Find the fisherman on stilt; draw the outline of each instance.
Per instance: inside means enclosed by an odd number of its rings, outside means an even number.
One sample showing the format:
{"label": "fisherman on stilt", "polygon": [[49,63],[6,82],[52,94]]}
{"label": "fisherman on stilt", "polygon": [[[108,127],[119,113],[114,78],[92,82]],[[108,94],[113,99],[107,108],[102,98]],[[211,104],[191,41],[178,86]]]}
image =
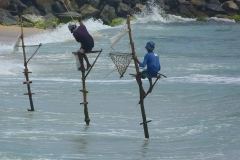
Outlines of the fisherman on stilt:
{"label": "fisherman on stilt", "polygon": [[89,63],[88,58],[86,55],[86,53],[91,52],[94,46],[94,41],[92,37],[87,30],[86,26],[82,23],[82,17],[80,16],[78,20],[80,25],[78,28],[77,25],[73,23],[69,23],[68,27],[71,32],[76,40],[76,41],[80,43],[81,47],[80,48],[77,52],[78,58],[79,58],[80,66],[78,69],[80,71],[84,71],[85,69],[83,61],[83,57],[84,58],[87,64],[87,70],[91,68],[91,64]]}
{"label": "fisherman on stilt", "polygon": [[139,67],[145,67],[147,64],[147,70],[142,71],[137,74],[136,79],[139,85],[141,82],[141,78],[143,79],[148,78],[150,84],[148,92],[146,93],[143,88],[141,84],[141,93],[143,96],[145,98],[147,94],[152,92],[153,86],[152,81],[152,77],[157,77],[158,75],[158,73],[161,69],[160,60],[159,56],[155,53],[153,51],[155,48],[155,43],[153,43],[152,41],[148,41],[145,47],[148,53],[144,55],[144,61],[142,62],[139,61],[136,55],[133,59],[139,64]]}

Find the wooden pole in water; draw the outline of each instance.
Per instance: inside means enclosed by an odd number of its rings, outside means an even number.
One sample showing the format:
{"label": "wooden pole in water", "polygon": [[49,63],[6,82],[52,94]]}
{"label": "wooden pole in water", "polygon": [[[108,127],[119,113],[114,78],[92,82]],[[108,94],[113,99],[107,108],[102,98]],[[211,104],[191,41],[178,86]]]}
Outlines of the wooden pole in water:
{"label": "wooden pole in water", "polygon": [[[142,84],[141,77],[138,84],[139,85],[140,101],[142,115],[143,123],[140,124],[144,124],[143,125],[145,136],[145,138],[149,138],[148,128],[147,123],[148,123],[146,119],[146,117],[144,105],[143,96],[141,92]],[[132,39],[131,29],[130,24],[130,17],[131,16],[127,15],[127,22],[129,33],[130,44],[131,46],[133,57],[137,56],[136,55],[135,49],[134,47],[134,43]],[[137,74],[139,73],[139,69],[138,65],[136,61],[134,61]]]}
{"label": "wooden pole in water", "polygon": [[84,109],[85,121],[88,126],[90,122],[90,118],[89,117],[87,104],[88,104],[87,100],[87,96],[88,90],[87,92],[86,87],[85,78],[86,80],[85,75],[85,71],[81,71],[82,73],[82,83],[83,89],[79,91],[83,92],[83,101],[84,99],[83,103],[80,103],[80,105],[83,104],[84,105]]}
{"label": "wooden pole in water", "polygon": [[31,108],[30,110],[28,108],[28,112],[29,111],[34,111],[33,101],[32,98],[32,94],[35,94],[31,92],[30,83],[31,83],[33,82],[29,81],[29,78],[28,73],[32,73],[28,71],[27,64],[26,55],[24,42],[23,29],[22,16],[20,17],[21,23],[21,35],[20,37],[22,41],[22,47],[23,51],[24,63],[25,68],[23,73],[24,73],[26,80],[27,81],[22,83],[25,84],[27,84],[28,93],[24,93],[24,95],[29,95],[29,99]]}
{"label": "wooden pole in water", "polygon": [[[95,53],[99,52],[96,58],[91,67],[88,71],[86,75],[85,72],[85,70],[81,71],[82,73],[82,85],[83,89],[81,90],[80,90],[83,94],[83,102],[79,104],[81,105],[84,105],[84,109],[85,121],[88,126],[90,122],[90,118],[89,117],[87,103],[88,105],[87,99],[87,95],[88,91],[86,89],[86,82],[85,82],[87,77],[91,70],[93,66],[94,66],[102,51],[102,49],[99,51],[91,51],[87,53]],[[72,52],[76,57],[77,55],[77,58],[79,58],[77,52]]]}

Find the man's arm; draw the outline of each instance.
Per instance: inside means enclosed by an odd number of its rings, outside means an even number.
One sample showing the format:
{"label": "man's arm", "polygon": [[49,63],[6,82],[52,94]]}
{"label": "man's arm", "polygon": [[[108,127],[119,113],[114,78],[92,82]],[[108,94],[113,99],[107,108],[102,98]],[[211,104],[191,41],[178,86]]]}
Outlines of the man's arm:
{"label": "man's arm", "polygon": [[134,56],[133,58],[139,65],[140,63],[140,62],[137,57],[138,56]]}

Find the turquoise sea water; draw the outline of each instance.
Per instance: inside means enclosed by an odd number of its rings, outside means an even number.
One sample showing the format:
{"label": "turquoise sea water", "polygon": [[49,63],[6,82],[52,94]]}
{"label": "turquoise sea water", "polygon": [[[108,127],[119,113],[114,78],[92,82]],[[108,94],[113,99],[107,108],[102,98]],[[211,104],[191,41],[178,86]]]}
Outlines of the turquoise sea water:
{"label": "turquoise sea water", "polygon": [[[95,50],[104,49],[86,81],[88,93],[88,105],[90,120],[90,126],[85,126],[83,108],[80,104],[83,100],[82,93],[78,91],[82,88],[81,79],[81,73],[77,71],[75,60],[71,53],[79,48],[79,44],[75,42],[66,25],[60,27],[50,32],[40,34],[25,38],[26,45],[43,43],[43,45],[29,63],[31,86],[35,111],[31,112],[26,111],[30,108],[28,97],[23,95],[27,90],[26,85],[21,84],[26,80],[22,72],[24,68],[22,51],[12,54],[13,44],[0,43],[0,145],[0,159],[136,159],[210,159],[237,160],[240,156],[240,71],[240,25],[224,19],[212,19],[207,22],[197,22],[193,19],[184,19],[172,16],[169,20],[164,20],[158,13],[150,16],[137,17],[138,21],[132,23],[132,33],[136,51],[138,57],[141,61],[146,52],[144,48],[147,41],[151,40],[156,43],[156,52],[161,56],[162,73],[168,78],[161,78],[144,102],[147,120],[153,120],[148,125],[150,139],[144,139],[140,106],[136,104],[139,100],[138,86],[135,80],[129,73],[136,73],[132,63],[121,80],[117,71],[110,73],[115,67],[107,53],[111,52],[109,38],[117,34],[123,26],[115,27],[104,26],[101,21],[86,20],[85,24],[95,39]],[[115,50],[121,52],[130,52],[128,36],[126,36]],[[26,51],[29,58],[36,48],[29,46]],[[90,62],[94,61],[96,54],[88,55]],[[143,80],[144,89],[147,89],[149,84],[147,80]]]}

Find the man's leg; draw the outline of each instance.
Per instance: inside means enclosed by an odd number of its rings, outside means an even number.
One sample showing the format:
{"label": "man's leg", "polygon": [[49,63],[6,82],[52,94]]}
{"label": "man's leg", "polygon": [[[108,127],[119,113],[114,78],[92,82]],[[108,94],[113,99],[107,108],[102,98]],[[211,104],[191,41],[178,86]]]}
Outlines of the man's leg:
{"label": "man's leg", "polygon": [[81,66],[77,69],[82,71],[85,70],[83,62],[83,54],[85,53],[82,53],[81,49],[77,52],[79,59],[80,65]]}
{"label": "man's leg", "polygon": [[150,84],[149,88],[148,93],[151,93],[153,88],[152,83],[152,78],[148,78]]}
{"label": "man's leg", "polygon": [[83,53],[83,57],[85,60],[87,64],[87,71],[90,67],[91,69],[91,64],[89,62],[88,58],[85,53]]}
{"label": "man's leg", "polygon": [[141,80],[141,73],[139,73],[141,72],[137,73],[136,79],[138,84],[139,85],[142,96],[145,97],[146,95],[146,94],[143,88]]}

